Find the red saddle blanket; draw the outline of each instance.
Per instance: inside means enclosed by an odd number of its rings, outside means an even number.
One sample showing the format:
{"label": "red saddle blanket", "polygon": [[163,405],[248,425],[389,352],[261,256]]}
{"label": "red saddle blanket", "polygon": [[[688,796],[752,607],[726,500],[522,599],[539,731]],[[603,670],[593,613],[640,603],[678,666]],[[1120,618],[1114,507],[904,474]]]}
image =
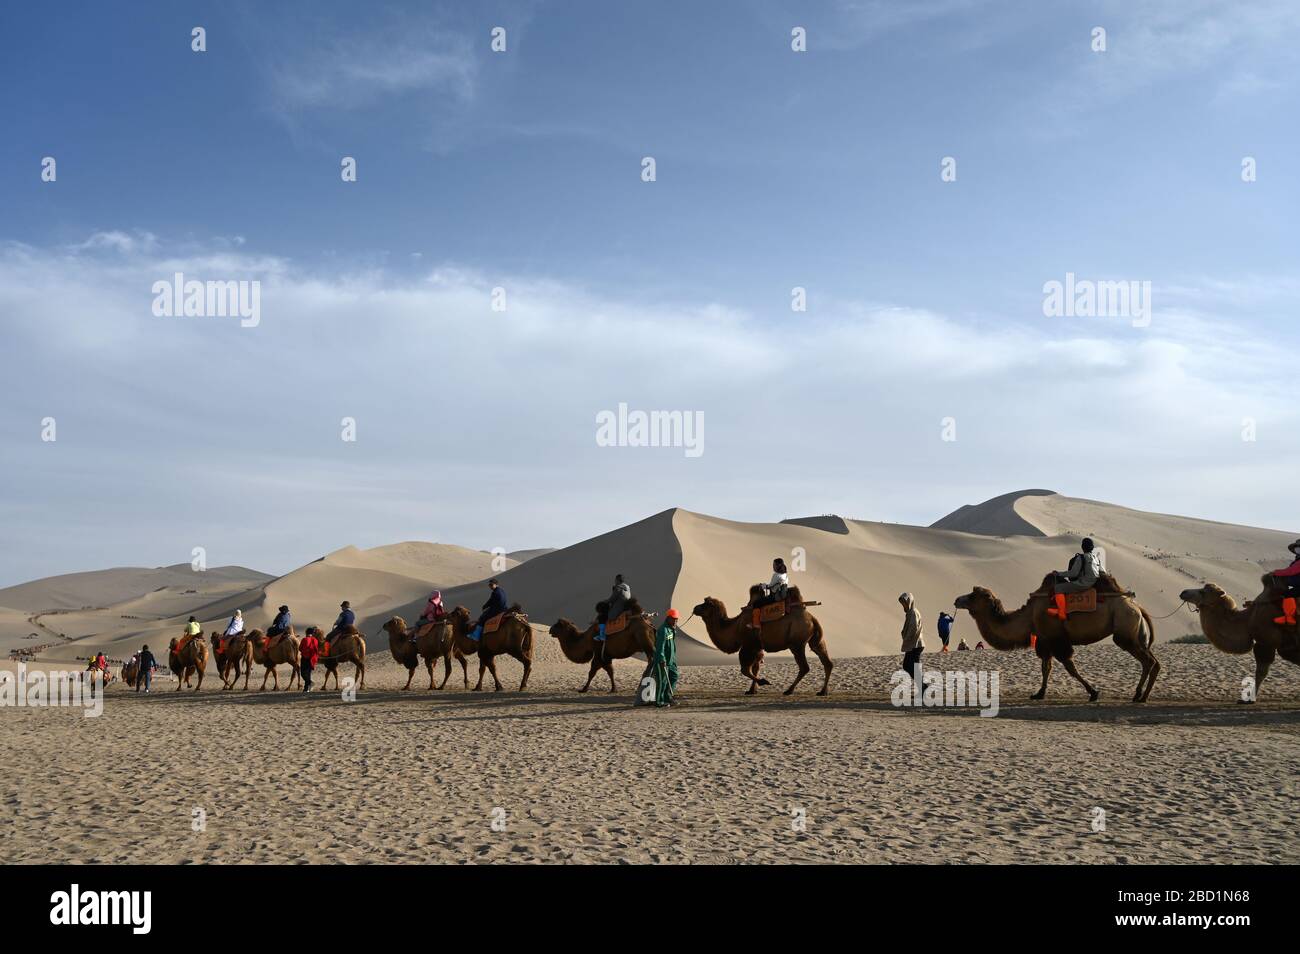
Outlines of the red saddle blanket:
{"label": "red saddle blanket", "polygon": [[186,635],[179,640],[174,649],[171,651],[173,655],[179,654],[187,645],[195,639],[200,637],[200,635]]}

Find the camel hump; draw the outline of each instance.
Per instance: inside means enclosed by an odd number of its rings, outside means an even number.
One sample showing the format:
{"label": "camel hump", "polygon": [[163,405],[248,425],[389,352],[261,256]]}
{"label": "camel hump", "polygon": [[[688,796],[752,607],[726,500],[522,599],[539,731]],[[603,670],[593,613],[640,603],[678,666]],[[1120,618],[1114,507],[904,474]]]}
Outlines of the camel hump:
{"label": "camel hump", "polygon": [[790,603],[802,603],[803,601],[802,595],[798,586],[791,586],[787,589],[786,600]]}
{"label": "camel hump", "polygon": [[521,604],[517,602],[512,604],[507,611],[508,614],[524,616]]}
{"label": "camel hump", "polygon": [[625,611],[631,619],[645,614],[638,600],[634,596],[628,600]]}
{"label": "camel hump", "polygon": [[1099,594],[1116,595],[1129,595],[1129,591],[1122,587],[1111,573],[1104,571],[1099,574],[1095,588]]}

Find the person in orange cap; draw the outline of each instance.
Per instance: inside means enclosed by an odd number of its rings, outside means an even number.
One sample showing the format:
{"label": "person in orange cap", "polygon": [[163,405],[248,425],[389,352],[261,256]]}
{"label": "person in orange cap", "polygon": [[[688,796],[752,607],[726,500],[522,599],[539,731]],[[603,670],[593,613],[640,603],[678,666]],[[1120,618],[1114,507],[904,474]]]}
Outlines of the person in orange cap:
{"label": "person in orange cap", "polygon": [[669,608],[664,623],[656,632],[654,656],[651,667],[656,689],[656,707],[672,706],[679,675],[675,645],[677,627],[680,615],[677,610]]}

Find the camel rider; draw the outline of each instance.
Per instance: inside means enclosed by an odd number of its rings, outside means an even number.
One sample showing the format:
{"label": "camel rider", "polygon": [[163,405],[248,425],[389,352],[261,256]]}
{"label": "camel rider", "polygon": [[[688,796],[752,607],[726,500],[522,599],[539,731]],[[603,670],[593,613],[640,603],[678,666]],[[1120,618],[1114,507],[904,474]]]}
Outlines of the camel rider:
{"label": "camel rider", "polygon": [[447,615],[440,591],[434,590],[430,596],[423,611],[410,631],[411,641],[414,642],[420,629],[427,625],[441,621]]}
{"label": "camel rider", "polygon": [[281,605],[278,609],[277,614],[267,632],[268,639],[285,634],[291,629],[291,615],[288,605]]}
{"label": "camel rider", "polygon": [[494,578],[489,580],[490,594],[488,600],[483,604],[482,611],[475,625],[470,633],[469,638],[476,641],[481,637],[483,625],[491,618],[505,612],[507,608],[506,596],[498,581]]}
{"label": "camel rider", "polygon": [[241,610],[236,609],[222,635],[227,638],[244,633],[244,622]]}
{"label": "camel rider", "polygon": [[1066,620],[1066,595],[1072,593],[1082,593],[1092,588],[1097,584],[1102,568],[1092,538],[1083,538],[1081,545],[1081,552],[1076,554],[1070,562],[1068,570],[1064,573],[1057,572],[1057,581],[1054,587],[1054,598],[1055,606],[1048,609],[1049,615]]}
{"label": "camel rider", "polygon": [[191,615],[186,625],[184,633],[185,637],[193,637],[201,634],[202,628],[195,616]]}
{"label": "camel rider", "polygon": [[625,611],[632,597],[630,586],[626,583],[622,574],[616,574],[610,596],[606,602],[605,621],[598,622],[596,641],[603,644],[607,622],[614,620]]}
{"label": "camel rider", "polygon": [[333,629],[324,637],[327,644],[336,636],[348,629],[355,627],[355,615],[350,608],[350,601],[344,600],[340,605],[340,613],[335,623]]}
{"label": "camel rider", "polygon": [[1282,616],[1275,618],[1274,623],[1295,625],[1297,621],[1297,598],[1300,594],[1300,539],[1288,546],[1288,550],[1296,557],[1287,568],[1271,572],[1275,586],[1287,587],[1282,600]]}
{"label": "camel rider", "polygon": [[773,574],[765,589],[765,595],[755,600],[752,606],[752,620],[750,628],[756,630],[761,630],[759,607],[784,600],[788,592],[789,586],[788,570],[782,558],[777,558],[773,560]]}

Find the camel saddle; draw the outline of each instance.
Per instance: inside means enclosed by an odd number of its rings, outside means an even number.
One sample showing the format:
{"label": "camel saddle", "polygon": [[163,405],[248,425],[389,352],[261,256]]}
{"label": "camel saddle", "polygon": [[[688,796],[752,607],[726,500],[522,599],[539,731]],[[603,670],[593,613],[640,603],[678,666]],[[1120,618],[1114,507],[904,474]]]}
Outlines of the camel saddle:
{"label": "camel saddle", "polygon": [[1079,612],[1093,612],[1097,609],[1098,595],[1095,587],[1082,592],[1065,594],[1067,614]]}
{"label": "camel saddle", "polygon": [[484,623],[482,632],[485,634],[496,632],[499,628],[503,619],[509,614],[505,613],[501,613],[490,618]]}
{"label": "camel saddle", "polygon": [[608,636],[624,631],[629,623],[630,615],[629,611],[624,611],[615,618],[607,622],[605,628],[605,635]]}
{"label": "camel saddle", "polygon": [[186,635],[181,638],[172,651],[173,654],[178,654],[191,642],[200,636],[197,635]]}
{"label": "camel saddle", "polygon": [[760,623],[772,622],[783,618],[789,611],[787,599],[778,602],[767,604],[758,608],[758,617]]}

